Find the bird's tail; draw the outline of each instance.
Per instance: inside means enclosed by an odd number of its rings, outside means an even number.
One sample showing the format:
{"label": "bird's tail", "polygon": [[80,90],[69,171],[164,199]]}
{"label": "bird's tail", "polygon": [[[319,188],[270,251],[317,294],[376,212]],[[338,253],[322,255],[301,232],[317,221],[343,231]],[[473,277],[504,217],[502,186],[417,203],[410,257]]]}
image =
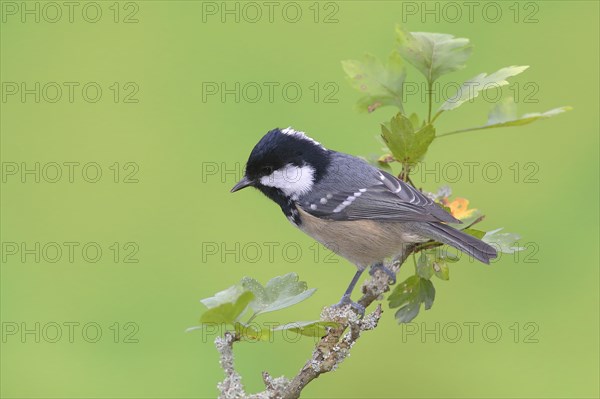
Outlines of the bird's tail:
{"label": "bird's tail", "polygon": [[495,248],[488,244],[474,237],[445,224],[437,223],[427,223],[421,225],[426,235],[435,240],[454,247],[484,263],[489,264],[490,260],[497,257],[497,252]]}

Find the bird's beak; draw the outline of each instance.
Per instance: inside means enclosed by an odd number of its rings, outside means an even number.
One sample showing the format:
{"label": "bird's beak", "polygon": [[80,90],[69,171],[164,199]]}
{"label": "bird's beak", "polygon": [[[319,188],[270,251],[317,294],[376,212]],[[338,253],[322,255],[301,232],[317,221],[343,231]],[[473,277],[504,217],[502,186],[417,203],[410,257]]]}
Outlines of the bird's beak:
{"label": "bird's beak", "polygon": [[249,186],[252,186],[254,183],[249,179],[245,176],[229,191],[232,193],[233,193]]}

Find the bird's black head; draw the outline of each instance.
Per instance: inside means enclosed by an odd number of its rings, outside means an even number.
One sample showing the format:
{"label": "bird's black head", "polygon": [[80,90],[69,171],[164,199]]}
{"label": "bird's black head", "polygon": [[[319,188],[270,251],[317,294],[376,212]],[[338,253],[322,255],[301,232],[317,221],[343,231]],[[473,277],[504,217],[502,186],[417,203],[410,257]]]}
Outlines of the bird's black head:
{"label": "bird's black head", "polygon": [[281,205],[282,200],[296,199],[300,196],[307,193],[312,187],[325,173],[329,164],[329,151],[320,144],[307,136],[302,132],[296,131],[291,128],[271,130],[258,142],[252,151],[247,162],[245,176],[231,191],[234,192],[249,186],[253,186]]}

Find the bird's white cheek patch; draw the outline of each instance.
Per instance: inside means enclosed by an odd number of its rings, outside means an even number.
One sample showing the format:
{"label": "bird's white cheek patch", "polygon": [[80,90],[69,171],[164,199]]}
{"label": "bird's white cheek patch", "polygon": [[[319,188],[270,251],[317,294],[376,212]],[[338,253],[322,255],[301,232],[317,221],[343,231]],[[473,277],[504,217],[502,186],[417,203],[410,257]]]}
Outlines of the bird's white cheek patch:
{"label": "bird's white cheek patch", "polygon": [[315,170],[310,166],[306,164],[300,167],[290,164],[289,164],[284,167],[275,171],[270,176],[264,176],[259,180],[263,185],[280,189],[286,196],[296,199],[310,191],[313,185]]}

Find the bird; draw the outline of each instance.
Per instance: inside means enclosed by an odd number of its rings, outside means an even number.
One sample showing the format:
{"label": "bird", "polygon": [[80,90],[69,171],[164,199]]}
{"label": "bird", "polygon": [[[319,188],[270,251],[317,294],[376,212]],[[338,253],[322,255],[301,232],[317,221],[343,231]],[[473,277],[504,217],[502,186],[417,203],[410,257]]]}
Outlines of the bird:
{"label": "bird", "polygon": [[247,161],[243,177],[230,191],[236,192],[247,187],[254,187],[278,205],[292,224],[311,237],[356,266],[356,272],[337,306],[349,305],[364,315],[364,307],[351,299],[352,292],[364,270],[370,266],[371,274],[379,268],[390,276],[391,283],[395,284],[395,274],[384,265],[385,259],[401,255],[412,244],[423,243],[432,240],[449,245],[487,264],[497,256],[496,250],[490,245],[447,224],[461,222],[413,186],[355,156],[328,149],[301,131],[289,127],[284,129],[276,128],[267,132],[253,148]]}

